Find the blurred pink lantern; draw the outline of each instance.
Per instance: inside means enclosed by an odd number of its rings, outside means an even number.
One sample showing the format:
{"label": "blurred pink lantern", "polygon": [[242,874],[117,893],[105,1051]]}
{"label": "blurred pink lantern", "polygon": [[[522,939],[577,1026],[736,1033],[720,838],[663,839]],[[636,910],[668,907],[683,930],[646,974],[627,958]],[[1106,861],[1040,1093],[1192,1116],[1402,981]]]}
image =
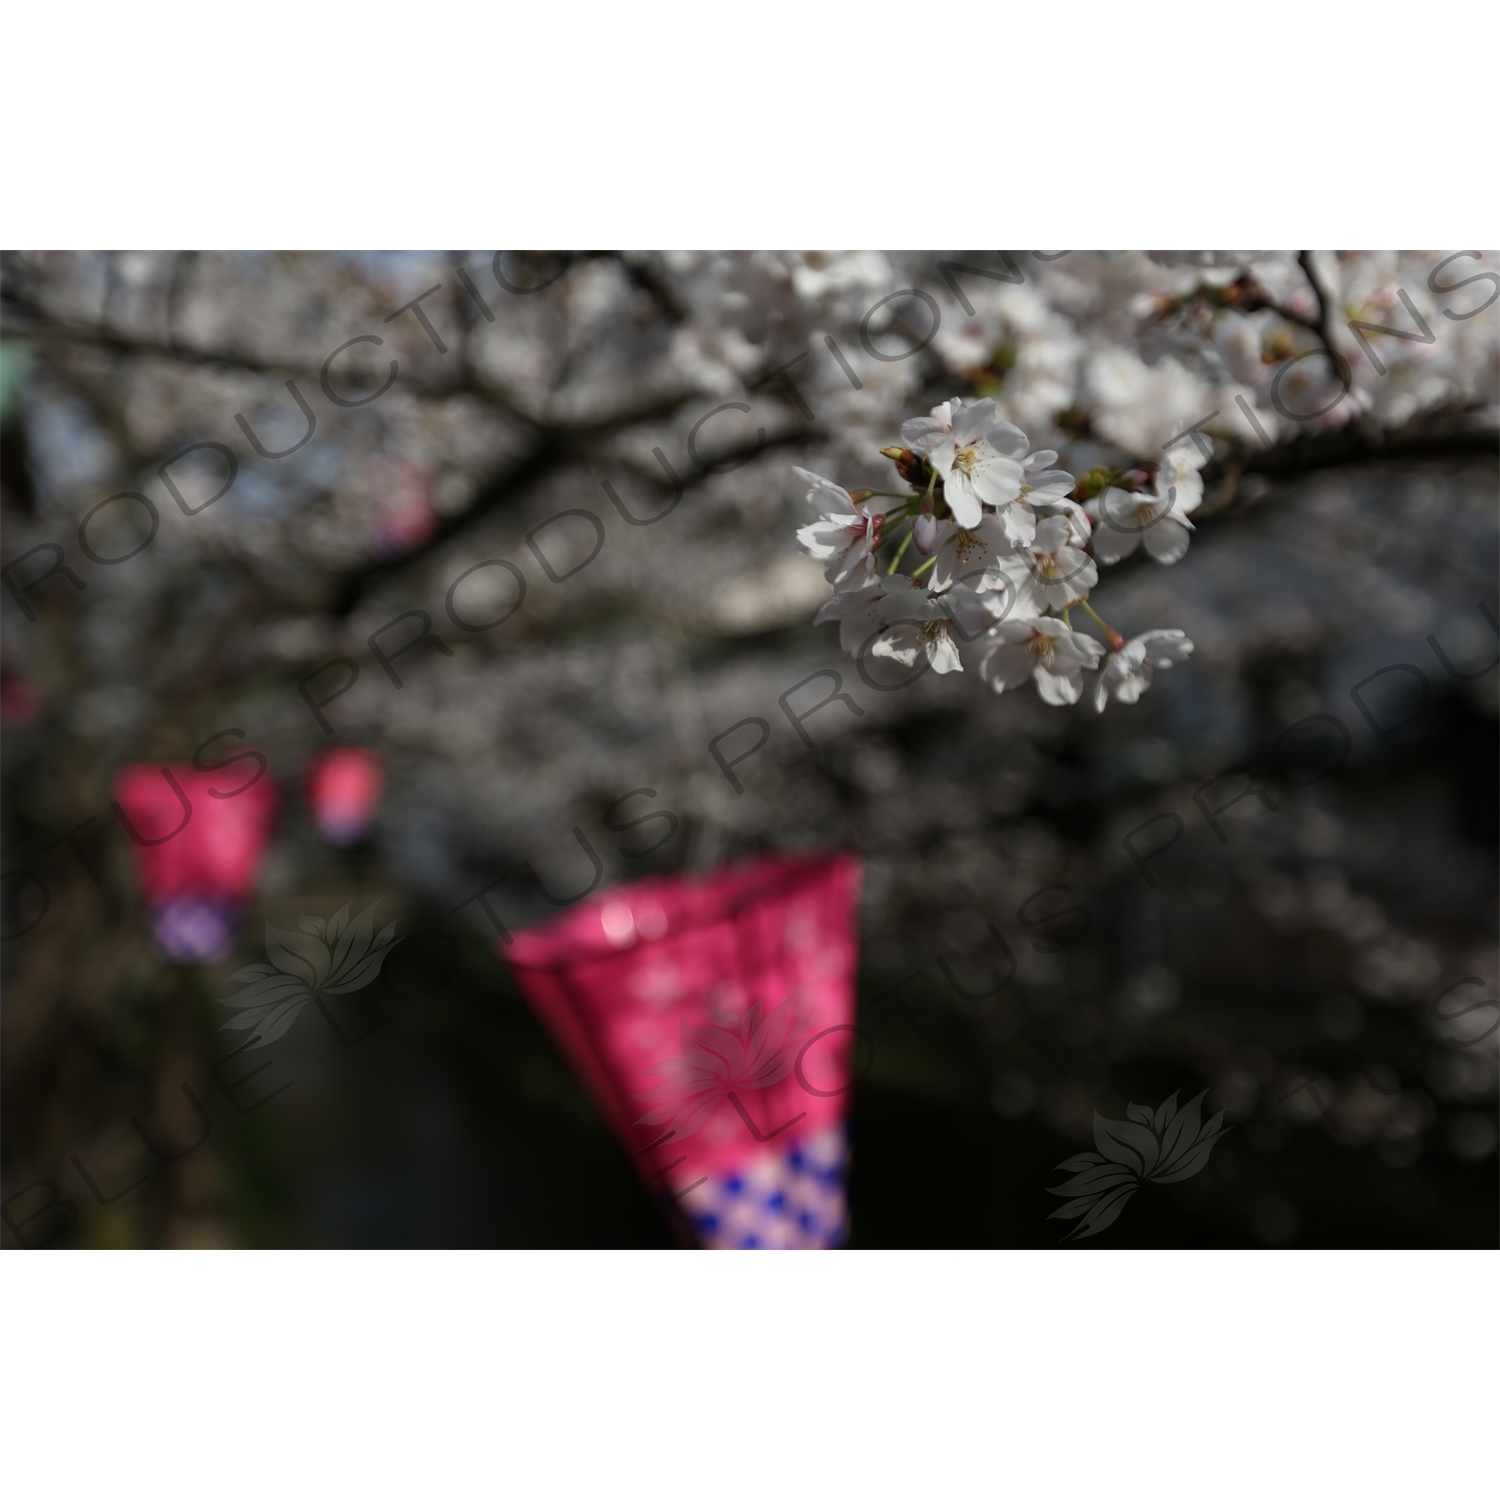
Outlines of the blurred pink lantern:
{"label": "blurred pink lantern", "polygon": [[265,770],[241,790],[225,789],[226,771],[199,772],[187,765],[134,764],[123,767],[115,776],[112,807],[131,844],[138,881],[150,909],[151,934],[160,952],[178,964],[215,963],[227,955],[236,937],[240,909],[254,886],[279,798]]}
{"label": "blurred pink lantern", "polygon": [[853,856],[765,859],[699,880],[684,876],[649,879],[618,887],[500,945],[527,996],[621,1138],[649,1186],[675,1204],[706,1248],[831,1248],[846,1238],[847,1102],[851,1079],[860,865]]}
{"label": "blurred pink lantern", "polygon": [[317,827],[324,840],[335,847],[346,848],[357,844],[369,831],[377,811],[384,782],[383,762],[377,753],[365,747],[342,746],[326,750],[314,760],[306,775],[307,798]]}
{"label": "blurred pink lantern", "polygon": [[20,728],[30,727],[39,721],[43,712],[43,703],[34,681],[26,675],[2,675],[0,679],[0,719],[7,727]]}
{"label": "blurred pink lantern", "polygon": [[439,518],[431,500],[434,476],[428,468],[382,454],[372,463],[368,478],[373,495],[373,511],[369,541],[370,550],[377,559],[388,561],[404,556],[428,538],[436,527]]}

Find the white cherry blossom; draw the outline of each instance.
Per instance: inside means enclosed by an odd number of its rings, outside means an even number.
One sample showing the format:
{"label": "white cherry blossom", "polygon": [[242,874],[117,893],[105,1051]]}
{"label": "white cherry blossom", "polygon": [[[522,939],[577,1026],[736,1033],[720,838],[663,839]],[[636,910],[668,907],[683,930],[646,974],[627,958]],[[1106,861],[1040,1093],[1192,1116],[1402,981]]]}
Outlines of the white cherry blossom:
{"label": "white cherry blossom", "polygon": [[853,575],[872,575],[874,570],[873,554],[882,540],[883,512],[871,506],[869,501],[856,501],[850,493],[830,480],[801,468],[793,471],[810,486],[804,498],[819,513],[820,519],[797,530],[797,542],[804,552],[827,565],[825,571],[830,583],[841,584]]}
{"label": "white cherry blossom", "polygon": [[1004,600],[996,594],[981,594],[961,583],[941,593],[921,588],[907,579],[901,579],[909,588],[889,591],[876,607],[886,627],[870,650],[872,655],[890,658],[910,667],[924,653],[935,673],[963,671],[958,642],[979,640],[1003,616]]}
{"label": "white cherry blossom", "polygon": [[935,549],[936,560],[932,569],[932,586],[942,590],[960,579],[979,591],[1014,587],[1011,578],[1000,564],[1016,552],[1017,543],[1002,518],[986,512],[972,528],[945,522]]}
{"label": "white cherry blossom", "polygon": [[1020,500],[1027,505],[1047,505],[1067,496],[1076,485],[1074,476],[1056,468],[1058,453],[1051,448],[1027,453],[1022,461],[1023,479]]}
{"label": "white cherry blossom", "polygon": [[1017,590],[1018,598],[1026,612],[1038,614],[1049,608],[1061,610],[1085,597],[1097,582],[1097,566],[1080,548],[1085,539],[1068,516],[1051,516],[1037,524],[1034,539],[999,564]]}
{"label": "white cherry blossom", "polygon": [[[909,419],[901,427],[902,442],[913,451],[926,456],[953,431],[954,414],[965,405],[961,398],[954,398],[933,408],[928,416]],[[1004,456],[1016,458],[1029,446],[1025,433],[1009,422],[994,421],[989,433],[990,440]],[[978,404],[989,406],[993,412],[993,401]]]}
{"label": "white cherry blossom", "polygon": [[1192,525],[1186,515],[1201,504],[1202,489],[1182,491],[1172,484],[1162,485],[1162,474],[1158,475],[1156,490],[1132,492],[1108,486],[1089,508],[1096,519],[1092,539],[1095,558],[1106,564],[1117,562],[1135,551],[1143,542],[1150,557],[1163,564],[1177,563],[1187,552]]}
{"label": "white cherry blossom", "polygon": [[[963,297],[938,296],[944,317],[932,347],[960,395],[909,416],[928,369],[864,357],[846,340],[824,360],[816,334],[835,325],[828,311],[843,285],[873,286],[874,262],[856,257],[826,286],[816,259],[669,259],[728,308],[760,306],[763,289],[776,289],[777,352],[814,344],[794,379],[850,463],[868,463],[873,450],[896,463],[892,502],[878,527],[874,507],[831,484],[814,498],[819,517],[802,537],[840,591],[817,618],[838,623],[845,650],[897,654],[920,666],[921,652],[950,671],[973,649],[953,611],[961,584],[1002,618],[983,638],[993,657],[1016,631],[1064,667],[1100,656],[1089,632],[1117,647],[1098,677],[1100,701],[1134,702],[1158,668],[1186,658],[1187,638],[1161,630],[1127,643],[1094,609],[1099,568],[1143,550],[1157,562],[1176,563],[1187,553],[1214,446],[1240,457],[1360,418],[1373,433],[1460,409],[1495,411],[1500,320],[1476,316],[1489,305],[1473,284],[1492,275],[1466,264],[1480,253],[1297,252],[1157,255],[1078,252],[1027,264],[1025,285],[966,279]],[[732,355],[725,392],[768,364],[770,319],[729,318],[749,342]],[[1139,491],[1117,482],[1083,507],[1068,468],[1097,472],[1156,473]],[[888,264],[881,294],[915,283],[931,258],[897,256]],[[1441,330],[1434,338],[1346,334],[1352,318],[1366,326]],[[1323,350],[1313,327],[1327,312],[1333,349]],[[1050,701],[1071,701],[1066,690],[1049,684]],[[904,449],[881,446],[898,426]]]}
{"label": "white cherry blossom", "polygon": [[[882,579],[875,583],[860,588],[841,591],[820,609],[814,619],[814,626],[837,621],[841,649],[853,656],[857,656],[867,640],[874,634],[888,628],[878,608],[895,579]],[[903,577],[898,581],[903,588],[910,581]]]}
{"label": "white cherry blossom", "polygon": [[1176,662],[1186,660],[1193,650],[1193,643],[1180,629],[1149,630],[1125,644],[1123,648],[1109,656],[1093,688],[1093,707],[1102,714],[1111,693],[1118,702],[1133,704],[1149,686],[1156,668],[1166,669]]}
{"label": "white cherry blossom", "polygon": [[1029,620],[1005,620],[992,633],[993,644],[981,663],[980,673],[997,693],[1021,686],[1034,676],[1039,696],[1048,704],[1063,705],[1077,702],[1082,693],[1082,671],[1096,669],[1105,649],[1092,638],[1071,630],[1064,621],[1053,616]]}
{"label": "white cherry blossom", "polygon": [[1019,495],[1025,472],[1013,454],[1025,438],[1015,427],[997,422],[993,400],[984,400],[952,411],[952,431],[935,443],[926,457],[944,481],[944,495],[954,519],[962,526],[972,527],[980,520],[983,505],[1005,506]]}
{"label": "white cherry blossom", "polygon": [[1201,503],[1204,491],[1201,470],[1207,460],[1199,445],[1198,438],[1180,436],[1165,448],[1156,482],[1157,491],[1164,495],[1174,488],[1178,496],[1177,511],[1183,513]]}
{"label": "white cherry blossom", "polygon": [[[1105,647],[1088,632],[1097,628],[1114,648],[1089,700],[1101,711],[1110,696],[1134,703],[1157,669],[1187,659],[1193,644],[1178,630],[1150,630],[1129,643],[1088,604],[1076,630],[1070,610],[1088,599],[1098,580],[1098,561],[1114,561],[1143,544],[1157,560],[1174,561],[1187,549],[1188,512],[1202,503],[1202,449],[1178,419],[1167,430],[1178,434],[1155,462],[1142,457],[1145,472],[1158,471],[1154,490],[1139,493],[1112,486],[1085,508],[1074,498],[1079,486],[1051,448],[1032,449],[1025,432],[997,419],[992,399],[967,403],[955,397],[901,426],[905,446],[876,450],[894,463],[905,494],[852,493],[823,477],[798,469],[819,520],[798,533],[802,548],[825,562],[836,592],[817,614],[815,624],[838,623],[841,647],[861,662],[873,655],[922,671],[946,674],[964,671],[964,647],[976,648],[981,672],[997,693],[1034,679],[1042,701],[1059,706],[1081,701],[1083,673],[1105,664]],[[945,480],[939,496],[930,481],[939,474]]]}
{"label": "white cherry blossom", "polygon": [[932,409],[928,416],[908,419],[901,425],[901,437],[904,444],[914,452],[925,456],[952,431],[952,412],[955,406],[961,406],[961,401],[956,400],[942,403]]}

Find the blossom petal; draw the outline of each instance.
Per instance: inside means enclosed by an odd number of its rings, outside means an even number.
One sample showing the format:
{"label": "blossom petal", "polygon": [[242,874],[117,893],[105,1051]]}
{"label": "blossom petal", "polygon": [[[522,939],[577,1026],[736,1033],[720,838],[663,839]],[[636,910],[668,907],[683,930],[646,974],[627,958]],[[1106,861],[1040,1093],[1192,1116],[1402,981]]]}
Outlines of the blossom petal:
{"label": "blossom petal", "polygon": [[1043,701],[1055,706],[1065,706],[1077,702],[1081,695],[1082,687],[1081,671],[1074,665],[1063,671],[1060,665],[1051,669],[1038,665],[1035,671],[1037,690]]}
{"label": "blossom petal", "polygon": [[1163,517],[1158,523],[1146,530],[1144,540],[1146,551],[1157,563],[1170,564],[1178,561],[1188,552],[1190,537],[1186,526],[1172,517]]}
{"label": "blossom petal", "polygon": [[968,477],[951,472],[945,479],[944,494],[953,517],[960,527],[971,528],[978,526],[983,514],[981,503]]}
{"label": "blossom petal", "polygon": [[[1024,432],[1013,424],[1001,421],[992,425],[985,431],[985,438],[996,451],[1007,458],[1014,458],[1018,455],[1025,455],[1029,446],[1029,440]],[[1055,452],[1050,455],[1049,461],[1056,458]]]}
{"label": "blossom petal", "polygon": [[948,629],[940,629],[927,641],[927,654],[933,671],[942,674],[963,670],[961,659],[957,644]]}
{"label": "blossom petal", "polygon": [[809,486],[804,497],[809,506],[821,515],[847,512],[853,509],[854,503],[848,491],[827,478],[798,467],[793,472]]}
{"label": "blossom petal", "polygon": [[1141,533],[1138,528],[1124,529],[1119,523],[1102,517],[1100,523],[1095,529],[1092,538],[1093,553],[1097,560],[1106,565],[1116,563],[1135,551],[1140,544]]}
{"label": "blossom petal", "polygon": [[1034,663],[1030,653],[1023,644],[1004,644],[989,654],[981,665],[981,675],[997,693],[1021,687],[1031,677]]}
{"label": "blossom petal", "polygon": [[997,453],[978,464],[973,475],[974,489],[981,500],[997,508],[1014,500],[1019,496],[1024,477],[1021,467],[1013,460]]}
{"label": "blossom petal", "polygon": [[952,433],[955,443],[962,445],[982,438],[988,430],[996,425],[994,401],[987,398],[967,405],[955,408],[952,412]]}

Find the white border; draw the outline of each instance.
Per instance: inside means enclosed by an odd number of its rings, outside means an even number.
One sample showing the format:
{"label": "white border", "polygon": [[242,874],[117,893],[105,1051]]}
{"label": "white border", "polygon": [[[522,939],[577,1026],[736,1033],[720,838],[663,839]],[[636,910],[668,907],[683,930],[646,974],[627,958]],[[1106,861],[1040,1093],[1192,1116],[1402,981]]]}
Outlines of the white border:
{"label": "white border", "polygon": [[739,1253],[139,1253],[0,1256],[8,1333],[1,1409],[11,1492],[80,1496],[368,1497],[473,1494],[588,1496],[1044,1496],[1400,1497],[1486,1492],[1491,1475],[1498,1281],[1493,1254],[1257,1252],[743,1254]]}
{"label": "white border", "polygon": [[30,6],[8,16],[2,244],[23,248],[694,247],[1069,244],[1081,247],[1377,247],[1500,242],[1490,145],[1495,16],[1492,0],[1456,0],[1436,11],[1391,13],[1268,0],[1249,10],[1174,0],[1129,4],[940,9],[792,0],[706,6],[695,0],[437,8],[266,0],[251,9],[149,0],[130,6],[83,0],[66,8]]}
{"label": "white border", "polygon": [[[871,1254],[822,1257],[538,1254],[21,1255],[0,1256],[7,1339],[1,1419],[16,1493],[379,1496],[481,1491],[547,1495],[1164,1494],[1404,1496],[1468,1492],[1488,1478],[1497,1292],[1493,1254]],[[1196,4],[931,11],[790,3],[415,10],[270,1],[254,8],[88,2],[9,18],[1,242],[22,247],[597,245],[1067,244],[1217,247],[1500,243],[1488,153],[1494,11],[1473,2],[1395,18],[1283,2],[1210,13]]]}

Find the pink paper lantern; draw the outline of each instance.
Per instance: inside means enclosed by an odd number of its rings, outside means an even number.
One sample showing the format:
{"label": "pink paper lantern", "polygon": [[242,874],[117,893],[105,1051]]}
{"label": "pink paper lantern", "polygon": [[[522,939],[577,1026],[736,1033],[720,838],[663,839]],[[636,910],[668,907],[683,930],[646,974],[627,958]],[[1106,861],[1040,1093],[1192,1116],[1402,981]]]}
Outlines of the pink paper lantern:
{"label": "pink paper lantern", "polygon": [[854,1026],[859,861],[850,855],[765,859],[700,880],[681,875],[622,885],[500,945],[525,995],[584,1080],[652,1189],[673,1203],[704,1246],[715,1248],[830,1248],[846,1238],[847,1107]]}
{"label": "pink paper lantern", "polygon": [[372,464],[368,478],[374,501],[369,543],[372,554],[379,560],[388,561],[404,556],[427,539],[436,528],[440,517],[431,502],[435,476],[428,468],[383,455]]}
{"label": "pink paper lantern", "polygon": [[237,934],[240,909],[254,886],[278,801],[274,786],[266,773],[235,794],[232,774],[222,769],[202,774],[188,765],[129,764],[115,776],[113,809],[130,841],[138,882],[149,907],[152,936],[161,952],[176,963],[215,963],[227,955]]}
{"label": "pink paper lantern", "polygon": [[368,832],[374,821],[384,783],[383,762],[377,753],[364,747],[343,746],[329,749],[316,758],[306,775],[307,796],[317,828],[325,841],[336,847],[350,847],[358,843]]}
{"label": "pink paper lantern", "polygon": [[44,704],[33,680],[25,675],[0,677],[0,719],[7,727],[28,728],[38,722],[43,714]]}

